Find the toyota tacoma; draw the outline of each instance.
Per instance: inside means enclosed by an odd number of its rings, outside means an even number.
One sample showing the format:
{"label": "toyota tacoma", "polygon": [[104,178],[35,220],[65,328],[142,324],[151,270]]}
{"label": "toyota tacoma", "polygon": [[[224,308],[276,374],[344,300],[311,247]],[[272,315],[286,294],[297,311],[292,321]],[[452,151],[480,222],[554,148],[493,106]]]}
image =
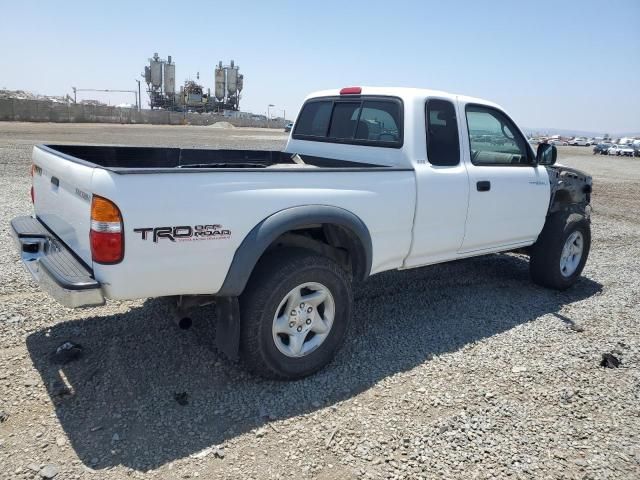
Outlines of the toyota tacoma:
{"label": "toyota tacoma", "polygon": [[216,303],[216,346],[230,358],[240,358],[251,371],[269,378],[296,379],[314,373],[331,361],[346,335],[353,308],[352,284],[387,270],[402,270],[498,252],[521,251],[529,254],[531,279],[539,285],[565,290],[578,280],[589,254],[591,177],[579,171],[555,164],[557,152],[554,145],[539,144],[535,153],[520,129],[500,106],[485,100],[424,89],[349,87],[315,93],[305,99],[284,151],[201,149],[47,144],[34,146],[31,173],[34,214],[13,219],[10,228],[25,266],[41,287],[66,307],[102,305],[106,299],[172,298],[181,317],[201,305]]}

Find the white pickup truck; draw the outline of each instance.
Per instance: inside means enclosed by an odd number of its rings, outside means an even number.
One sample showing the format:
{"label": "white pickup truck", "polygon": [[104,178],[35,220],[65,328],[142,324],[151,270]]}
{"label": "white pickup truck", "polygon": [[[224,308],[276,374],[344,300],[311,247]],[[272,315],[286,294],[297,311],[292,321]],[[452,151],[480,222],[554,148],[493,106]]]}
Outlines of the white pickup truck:
{"label": "white pickup truck", "polygon": [[352,87],[315,93],[306,99],[284,151],[224,150],[68,145],[39,145],[34,148],[32,165],[34,216],[14,218],[11,228],[25,265],[40,286],[62,304],[71,307],[101,305],[105,300],[172,296],[182,319],[192,307],[216,302],[216,344],[229,358],[241,358],[252,371],[269,378],[292,379],[312,374],[330,361],[345,338],[352,311],[352,283],[390,269],[402,270],[479,255],[516,250],[529,253],[532,281],[549,288],[566,289],[579,277],[589,254],[591,177],[579,171],[555,165],[556,146],[541,144],[535,153],[520,130],[500,107],[484,100],[423,89]]}

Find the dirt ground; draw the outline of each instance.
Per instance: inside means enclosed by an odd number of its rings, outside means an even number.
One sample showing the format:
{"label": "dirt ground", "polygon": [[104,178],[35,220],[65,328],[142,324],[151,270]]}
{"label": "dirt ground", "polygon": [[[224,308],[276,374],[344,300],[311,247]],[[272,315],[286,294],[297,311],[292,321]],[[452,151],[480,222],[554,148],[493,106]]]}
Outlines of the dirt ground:
{"label": "dirt ground", "polygon": [[[0,123],[0,233],[5,245],[0,251],[0,478],[109,478],[307,478],[330,479],[373,478],[558,478],[577,479],[640,478],[640,159],[593,156],[589,147],[559,147],[559,162],[584,170],[593,175],[593,246],[582,280],[567,292],[548,291],[529,283],[527,257],[510,254],[489,256],[403,272],[388,272],[374,276],[354,293],[357,318],[337,359],[319,374],[299,382],[270,382],[251,376],[213,351],[212,310],[204,308],[194,318],[194,328],[183,332],[173,324],[167,303],[158,299],[109,303],[101,308],[65,310],[36,288],[22,267],[8,234],[10,218],[31,212],[28,171],[33,144],[54,142],[280,149],[287,138],[282,132],[253,129],[216,129],[205,127]],[[80,357],[64,363],[54,356],[55,349],[69,340],[83,347]],[[617,369],[600,366],[605,352],[622,361]]]}

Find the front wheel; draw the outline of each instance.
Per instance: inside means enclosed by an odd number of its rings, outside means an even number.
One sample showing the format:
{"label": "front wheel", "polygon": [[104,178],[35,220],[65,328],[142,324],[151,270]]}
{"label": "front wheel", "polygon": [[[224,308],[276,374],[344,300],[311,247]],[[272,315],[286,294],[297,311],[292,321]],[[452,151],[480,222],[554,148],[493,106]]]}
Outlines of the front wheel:
{"label": "front wheel", "polygon": [[351,316],[352,300],[351,282],[348,273],[331,259],[303,249],[281,249],[269,254],[260,260],[240,299],[241,317],[241,358],[251,371],[266,378],[286,380],[299,379],[320,370],[332,360],[345,338]]}
{"label": "front wheel", "polygon": [[564,212],[559,212],[549,216],[536,243],[531,247],[530,264],[530,273],[533,281],[539,285],[560,290],[565,290],[574,284],[581,274],[587,260],[590,249],[591,239],[590,223],[582,214],[568,214]]}

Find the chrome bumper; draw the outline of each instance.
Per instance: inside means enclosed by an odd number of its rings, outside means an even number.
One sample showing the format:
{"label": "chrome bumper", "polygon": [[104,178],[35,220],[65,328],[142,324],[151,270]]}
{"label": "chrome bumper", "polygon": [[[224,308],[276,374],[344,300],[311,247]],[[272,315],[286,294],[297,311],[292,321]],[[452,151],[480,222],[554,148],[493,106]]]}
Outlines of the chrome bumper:
{"label": "chrome bumper", "polygon": [[101,305],[105,303],[100,283],[95,280],[90,269],[74,256],[68,248],[37,219],[25,216],[14,218],[11,222],[11,234],[18,249],[24,266],[39,286],[58,302],[63,305],[71,308]]}

